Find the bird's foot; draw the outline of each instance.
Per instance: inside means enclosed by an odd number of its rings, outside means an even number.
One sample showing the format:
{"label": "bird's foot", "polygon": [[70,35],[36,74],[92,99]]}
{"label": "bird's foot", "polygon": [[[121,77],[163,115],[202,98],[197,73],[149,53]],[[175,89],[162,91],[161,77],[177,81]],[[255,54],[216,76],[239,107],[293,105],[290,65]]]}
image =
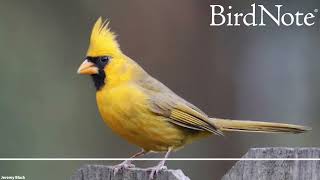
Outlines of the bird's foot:
{"label": "bird's foot", "polygon": [[160,171],[168,169],[166,168],[168,167],[164,166],[164,163],[159,163],[158,165],[154,167],[148,168],[148,170],[151,170],[149,177],[149,180],[151,180],[155,178],[159,173]]}
{"label": "bird's foot", "polygon": [[126,160],[121,163],[117,165],[116,164],[113,168],[114,170],[113,174],[114,173],[115,176],[117,174],[119,170],[124,169],[130,168],[134,168],[135,166],[136,165],[132,164],[131,160]]}

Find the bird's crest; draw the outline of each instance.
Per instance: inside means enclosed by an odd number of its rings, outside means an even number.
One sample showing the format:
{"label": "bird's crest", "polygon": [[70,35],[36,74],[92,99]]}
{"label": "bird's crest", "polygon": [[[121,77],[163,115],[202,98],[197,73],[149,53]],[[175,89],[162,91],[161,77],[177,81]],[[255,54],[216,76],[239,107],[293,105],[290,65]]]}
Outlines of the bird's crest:
{"label": "bird's crest", "polygon": [[93,27],[90,40],[90,44],[87,52],[87,56],[91,56],[94,57],[99,56],[114,55],[121,52],[119,45],[116,40],[116,35],[112,32],[108,26],[110,24],[109,23],[106,19],[103,23],[101,16],[96,22]]}

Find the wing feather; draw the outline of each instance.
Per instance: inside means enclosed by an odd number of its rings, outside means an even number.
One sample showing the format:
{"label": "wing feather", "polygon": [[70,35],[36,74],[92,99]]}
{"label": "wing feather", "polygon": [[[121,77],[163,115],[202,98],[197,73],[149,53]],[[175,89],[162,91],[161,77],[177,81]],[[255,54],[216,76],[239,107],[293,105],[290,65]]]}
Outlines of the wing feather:
{"label": "wing feather", "polygon": [[208,116],[198,108],[180,97],[173,92],[160,82],[153,78],[149,78],[144,80],[139,83],[143,88],[144,92],[148,94],[150,111],[158,115],[168,118],[168,121],[176,125],[189,129],[200,131],[207,131],[219,135],[223,135],[223,133],[210,121]]}

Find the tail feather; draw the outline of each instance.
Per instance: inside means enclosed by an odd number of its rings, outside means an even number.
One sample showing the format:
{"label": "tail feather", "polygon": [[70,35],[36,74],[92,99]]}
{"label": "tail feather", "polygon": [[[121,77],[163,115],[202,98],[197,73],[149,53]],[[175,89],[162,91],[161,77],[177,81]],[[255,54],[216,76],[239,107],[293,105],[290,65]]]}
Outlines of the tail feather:
{"label": "tail feather", "polygon": [[303,126],[290,124],[278,123],[266,122],[252,121],[232,120],[225,119],[211,118],[211,119],[213,123],[219,130],[224,131],[233,131],[252,132],[273,133],[302,133],[306,131],[311,130],[311,128]]}

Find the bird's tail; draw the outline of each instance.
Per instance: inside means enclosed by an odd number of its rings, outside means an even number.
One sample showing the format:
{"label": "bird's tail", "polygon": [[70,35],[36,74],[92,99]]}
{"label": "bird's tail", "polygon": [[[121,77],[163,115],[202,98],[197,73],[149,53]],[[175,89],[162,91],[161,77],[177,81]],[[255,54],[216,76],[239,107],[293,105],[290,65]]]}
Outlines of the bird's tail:
{"label": "bird's tail", "polygon": [[290,124],[276,123],[268,122],[250,121],[234,120],[211,118],[211,119],[213,123],[219,130],[224,131],[231,131],[252,132],[273,133],[302,133],[306,131],[311,130],[311,128],[303,126]]}

